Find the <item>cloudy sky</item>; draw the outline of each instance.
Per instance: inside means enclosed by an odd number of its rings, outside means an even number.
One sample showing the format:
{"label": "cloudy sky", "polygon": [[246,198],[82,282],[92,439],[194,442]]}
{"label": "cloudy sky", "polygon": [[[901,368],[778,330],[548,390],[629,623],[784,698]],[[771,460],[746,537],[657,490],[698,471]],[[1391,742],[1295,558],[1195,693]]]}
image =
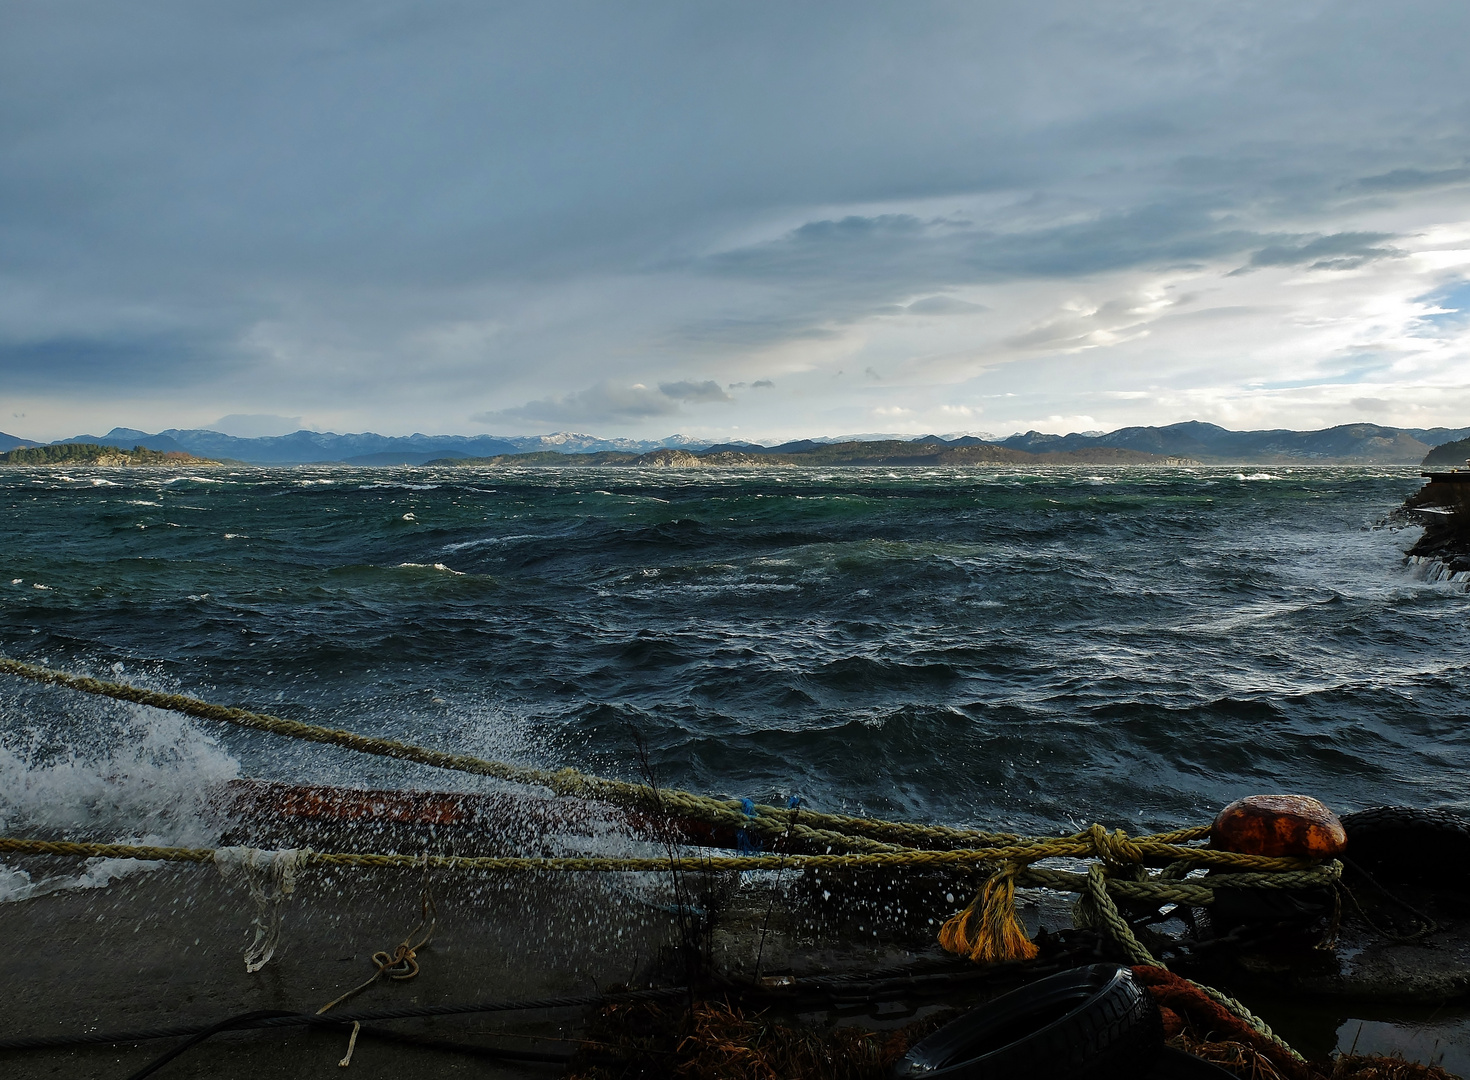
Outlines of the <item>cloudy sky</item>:
{"label": "cloudy sky", "polygon": [[771,438],[868,432],[1071,431],[1200,418],[1233,427],[1318,427],[1358,420],[1417,427],[1470,425],[1470,79],[1464,74],[1470,7],[1454,2],[1164,2],[744,3],[148,2],[5,0],[0,18],[0,431],[40,439],[123,426],[449,433],[583,431],[607,435]]}

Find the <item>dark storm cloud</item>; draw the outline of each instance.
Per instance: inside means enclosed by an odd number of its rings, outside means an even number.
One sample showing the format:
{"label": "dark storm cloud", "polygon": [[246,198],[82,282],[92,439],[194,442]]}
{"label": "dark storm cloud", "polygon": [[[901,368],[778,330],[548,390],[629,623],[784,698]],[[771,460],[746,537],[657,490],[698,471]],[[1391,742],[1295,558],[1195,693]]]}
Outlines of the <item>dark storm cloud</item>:
{"label": "dark storm cloud", "polygon": [[660,417],[703,400],[654,389],[696,381],[723,349],[830,341],[835,327],[877,314],[964,315],[952,288],[1234,260],[1236,265],[1340,268],[1395,254],[1389,240],[1320,219],[1345,200],[1393,202],[1470,179],[1470,119],[1460,57],[1470,10],[1454,3],[1138,3],[1123,11],[1077,2],[747,5],[401,2],[216,5],[15,0],[0,35],[0,341],[52,343],[0,346],[6,387],[128,386],[138,390],[229,378],[236,389],[249,363],[283,381],[279,401],[214,400],[210,415],[255,408],[306,411],[292,395],[311,385],[327,400],[347,382],[390,415],[406,388],[456,406],[466,384],[507,388],[505,417]]}

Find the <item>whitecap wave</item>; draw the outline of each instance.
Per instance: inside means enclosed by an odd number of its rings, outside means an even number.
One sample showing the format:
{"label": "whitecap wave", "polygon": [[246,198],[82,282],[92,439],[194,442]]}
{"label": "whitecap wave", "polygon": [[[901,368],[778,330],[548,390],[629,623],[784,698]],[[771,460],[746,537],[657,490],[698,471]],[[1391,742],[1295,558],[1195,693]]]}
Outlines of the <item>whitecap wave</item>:
{"label": "whitecap wave", "polygon": [[[74,710],[50,726],[9,724],[0,745],[0,834],[99,841],[186,846],[212,846],[217,840],[217,825],[207,811],[208,800],[219,785],[239,775],[238,761],[185,717],[138,706],[78,702]],[[0,900],[17,900],[65,889],[100,887],[121,876],[149,869],[158,864],[94,859],[39,878],[25,868],[0,864]]]}
{"label": "whitecap wave", "polygon": [[444,545],[441,550],[445,552],[453,552],[503,544],[524,540],[548,539],[544,534],[517,534],[498,537],[490,537],[448,544]]}
{"label": "whitecap wave", "polygon": [[1409,559],[1409,572],[1412,577],[1427,584],[1448,584],[1463,585],[1470,589],[1470,570],[1455,571],[1449,565],[1438,559],[1415,556]]}

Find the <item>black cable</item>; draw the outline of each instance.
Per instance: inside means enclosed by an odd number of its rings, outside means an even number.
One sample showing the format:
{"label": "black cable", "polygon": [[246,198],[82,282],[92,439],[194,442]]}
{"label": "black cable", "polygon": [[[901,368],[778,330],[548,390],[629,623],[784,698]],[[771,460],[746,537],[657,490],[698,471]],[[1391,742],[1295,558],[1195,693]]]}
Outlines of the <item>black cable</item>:
{"label": "black cable", "polygon": [[[303,1026],[324,1026],[481,1013],[548,1010],[608,1004],[664,1000],[688,995],[688,987],[665,987],[611,994],[593,994],[555,998],[448,1004],[381,1010],[343,1010],[325,1014],[264,1011],[231,1018],[215,1024],[67,1035],[20,1037],[0,1040],[0,1052],[92,1045],[135,1043],[172,1038],[206,1037],[224,1030],[253,1030]],[[967,961],[946,959],[918,965],[898,966],[862,973],[799,978],[781,987],[733,984],[719,989],[738,996],[786,998],[834,992],[849,1000],[871,1000],[884,993],[923,991],[949,982],[986,982],[1023,974],[1040,975],[1068,967],[1088,958],[1076,950],[1068,950],[1050,960],[1005,962],[981,967]]]}
{"label": "black cable", "polygon": [[0,1051],[67,1047],[80,1045],[134,1043],[168,1038],[200,1036],[223,1030],[248,1030],[298,1026],[321,1026],[478,1013],[545,1010],[580,1007],[607,1003],[656,1000],[687,995],[686,987],[669,987],[615,994],[596,994],[571,997],[442,1005],[372,1011],[344,1011],[327,1014],[270,1011],[231,1018],[219,1023],[235,1025],[228,1028],[215,1025],[147,1029],[130,1032],[104,1032],[75,1035],[41,1036],[0,1040]]}
{"label": "black cable", "polygon": [[436,1039],[364,1025],[359,1032],[359,1037],[398,1043],[436,1050],[506,1060],[545,1063],[565,1064],[573,1059],[574,1054],[570,1052],[553,1052],[515,1049]]}
{"label": "black cable", "polygon": [[127,1080],[142,1080],[178,1056],[217,1033],[256,1026],[255,1022],[269,1018],[277,1018],[293,1015],[279,1010],[259,1010],[226,1019],[196,1033],[131,1075]]}

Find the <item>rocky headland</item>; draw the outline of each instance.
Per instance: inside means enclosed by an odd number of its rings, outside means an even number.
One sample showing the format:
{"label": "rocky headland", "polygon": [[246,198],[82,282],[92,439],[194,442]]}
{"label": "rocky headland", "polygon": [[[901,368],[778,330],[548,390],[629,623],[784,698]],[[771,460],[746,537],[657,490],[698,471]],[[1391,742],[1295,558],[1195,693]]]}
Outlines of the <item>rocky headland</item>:
{"label": "rocky headland", "polygon": [[1426,473],[1428,482],[1407,498],[1400,512],[1401,516],[1424,527],[1424,533],[1408,553],[1409,558],[1428,560],[1435,564],[1437,578],[1470,574],[1470,468],[1464,468],[1464,456],[1456,462],[1462,467]]}
{"label": "rocky headland", "polygon": [[12,449],[0,454],[0,465],[19,466],[219,466],[221,462],[178,451],[158,451],[136,446],[130,450],[92,443],[72,443]]}
{"label": "rocky headland", "polygon": [[1464,468],[1470,458],[1470,437],[1436,446],[1422,461],[1422,467],[1426,469],[1449,469]]}

